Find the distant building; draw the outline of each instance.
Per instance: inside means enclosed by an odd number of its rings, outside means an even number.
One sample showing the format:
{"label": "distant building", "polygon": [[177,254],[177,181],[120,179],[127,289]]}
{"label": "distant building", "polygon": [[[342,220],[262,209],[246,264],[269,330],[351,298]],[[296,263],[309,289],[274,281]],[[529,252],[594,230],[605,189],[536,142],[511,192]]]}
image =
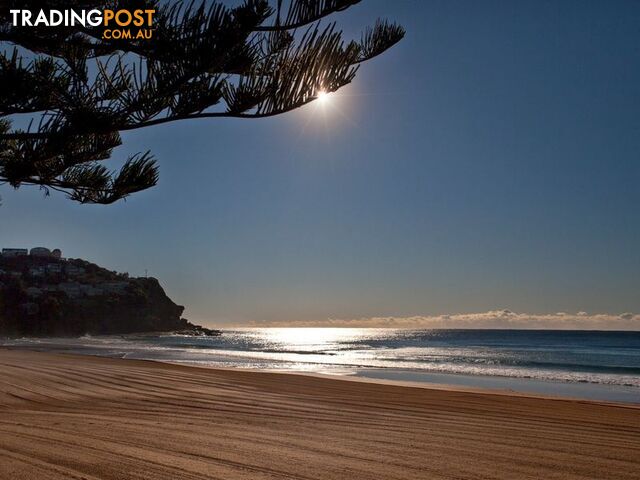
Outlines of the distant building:
{"label": "distant building", "polygon": [[62,265],[57,263],[50,263],[46,265],[46,269],[47,273],[58,273],[56,274],[62,273]]}
{"label": "distant building", "polygon": [[40,277],[44,276],[46,271],[44,266],[34,266],[29,269],[29,274],[32,276],[36,277]]}
{"label": "distant building", "polygon": [[66,264],[64,269],[66,274],[71,276],[75,276],[82,275],[85,273],[85,269],[72,264]]}
{"label": "distant building", "polygon": [[67,282],[58,284],[58,289],[63,292],[68,296],[73,298],[81,296],[82,292],[82,287],[79,283],[71,282]]}
{"label": "distant building", "polygon": [[13,257],[26,256],[28,255],[28,251],[27,249],[17,248],[3,248],[2,251],[2,256],[7,257]]}
{"label": "distant building", "polygon": [[6,257],[30,256],[44,258],[62,259],[62,253],[60,249],[51,250],[45,247],[35,247],[30,250],[23,248],[3,248],[1,254]]}

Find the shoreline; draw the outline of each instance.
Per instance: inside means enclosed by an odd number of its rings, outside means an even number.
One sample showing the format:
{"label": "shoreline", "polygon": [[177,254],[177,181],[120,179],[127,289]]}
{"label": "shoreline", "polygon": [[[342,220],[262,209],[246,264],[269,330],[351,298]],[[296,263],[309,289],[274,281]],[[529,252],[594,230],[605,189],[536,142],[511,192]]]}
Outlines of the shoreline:
{"label": "shoreline", "polygon": [[[576,382],[518,377],[463,374],[453,373],[413,371],[404,370],[386,371],[378,377],[376,368],[366,371],[360,372],[355,376],[375,379],[379,378],[384,381],[394,381],[393,377],[402,379],[397,383],[424,384],[434,386],[442,385],[450,389],[457,389],[462,391],[502,393],[508,395],[528,396],[533,398],[562,399],[578,401],[589,401],[604,404],[612,404],[627,405],[640,408],[640,388],[630,385],[608,384],[592,382]],[[415,378],[423,378],[420,380],[410,380]]]}
{"label": "shoreline", "polygon": [[0,478],[54,480],[68,478],[157,480],[174,478],[247,480],[288,479],[320,480],[439,479],[602,479],[604,473],[618,480],[635,479],[640,467],[640,423],[635,406],[556,398],[541,398],[485,391],[477,392],[412,385],[400,385],[340,377],[203,368],[154,361],[107,358],[0,348]]}
{"label": "shoreline", "polygon": [[[114,355],[100,355],[95,353],[38,348],[34,346],[14,346],[0,345],[0,350],[30,351],[62,355],[144,361],[223,371],[243,371],[257,373],[272,373],[292,375],[303,375],[312,377],[361,382],[366,382],[420,388],[526,397],[534,398],[592,402],[605,405],[619,405],[640,408],[640,388],[631,386],[584,382],[569,382],[519,377],[482,375],[385,368],[352,367],[355,373],[331,373],[284,369],[263,369],[247,367],[228,367],[178,360],[169,360],[146,358],[130,358]],[[559,392],[573,390],[584,390],[581,395],[564,394]],[[617,395],[608,395],[607,391],[621,392]],[[592,394],[598,390],[605,393],[599,396]],[[486,386],[486,384],[503,384],[503,386]],[[414,380],[422,377],[428,380]],[[380,375],[375,374],[379,372],[385,372]],[[433,381],[434,377],[440,380]]]}
{"label": "shoreline", "polygon": [[[593,403],[593,404],[636,409],[640,409],[640,401],[635,402],[613,401],[539,393],[532,391],[524,391],[502,388],[488,388],[463,384],[402,380],[353,374],[337,374],[276,369],[266,370],[251,368],[225,367],[190,364],[178,361],[168,361],[149,359],[132,359],[113,357],[101,357],[97,358],[115,358],[119,360],[149,362],[174,365],[192,368],[228,372],[235,372],[239,371],[257,374],[267,373],[278,375],[290,375],[340,381],[375,384],[411,388],[416,388],[454,392],[518,397],[545,400]],[[463,376],[462,374],[452,374],[428,373],[432,375]],[[96,356],[95,355],[59,353],[63,355]],[[563,384],[559,382],[540,380],[545,383],[555,384]],[[499,377],[512,381],[514,377]],[[592,384],[605,388],[608,386],[601,384]],[[530,379],[522,379],[517,380],[530,381]]]}

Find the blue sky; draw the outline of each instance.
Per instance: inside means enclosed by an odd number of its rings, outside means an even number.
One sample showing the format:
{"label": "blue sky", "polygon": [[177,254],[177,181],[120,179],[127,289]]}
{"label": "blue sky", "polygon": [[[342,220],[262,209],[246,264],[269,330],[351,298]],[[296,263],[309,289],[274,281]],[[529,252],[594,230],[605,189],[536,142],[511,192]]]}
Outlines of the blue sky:
{"label": "blue sky", "polygon": [[175,301],[187,306],[186,317],[210,324],[286,321],[321,322],[325,319],[453,314],[501,309],[542,313],[563,311],[613,313],[640,312],[640,27],[639,1],[455,1],[367,0],[335,19],[351,35],[381,15],[402,23],[409,34],[395,49],[363,66],[354,83],[331,97],[325,106],[314,105],[282,117],[265,120],[207,120],[177,123],[126,134],[113,162],[149,147],[161,162],[160,186],[112,206],[82,206],[55,194],[45,199],[37,189],[0,187],[0,246],[59,246],[66,256],[86,258],[114,270],[157,276]]}

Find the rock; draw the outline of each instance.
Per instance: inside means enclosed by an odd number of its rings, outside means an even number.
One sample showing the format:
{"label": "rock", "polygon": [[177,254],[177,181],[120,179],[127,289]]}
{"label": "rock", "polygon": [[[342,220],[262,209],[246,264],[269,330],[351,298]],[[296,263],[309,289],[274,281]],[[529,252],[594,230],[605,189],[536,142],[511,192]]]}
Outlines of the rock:
{"label": "rock", "polygon": [[164,332],[187,332],[192,335],[215,336],[221,332],[192,324],[181,316],[185,307],[176,304],[167,295],[156,278],[131,278],[126,274],[118,274],[81,259],[66,260],[25,256],[9,258],[0,255],[0,336],[62,336]]}

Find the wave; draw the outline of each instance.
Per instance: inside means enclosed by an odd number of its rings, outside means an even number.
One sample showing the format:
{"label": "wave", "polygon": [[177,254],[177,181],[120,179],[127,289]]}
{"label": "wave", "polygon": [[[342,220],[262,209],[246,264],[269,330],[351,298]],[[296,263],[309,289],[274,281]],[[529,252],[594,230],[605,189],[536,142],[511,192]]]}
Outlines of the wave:
{"label": "wave", "polygon": [[434,373],[520,378],[569,383],[589,383],[640,388],[640,336],[592,332],[588,333],[553,335],[549,333],[447,331],[434,333],[363,329],[314,331],[312,335],[297,329],[254,329],[226,331],[221,337],[188,337],[181,335],[84,336],[77,338],[26,338],[0,341],[0,345],[98,355],[154,360],[212,366],[346,374],[362,369],[399,370]]}

